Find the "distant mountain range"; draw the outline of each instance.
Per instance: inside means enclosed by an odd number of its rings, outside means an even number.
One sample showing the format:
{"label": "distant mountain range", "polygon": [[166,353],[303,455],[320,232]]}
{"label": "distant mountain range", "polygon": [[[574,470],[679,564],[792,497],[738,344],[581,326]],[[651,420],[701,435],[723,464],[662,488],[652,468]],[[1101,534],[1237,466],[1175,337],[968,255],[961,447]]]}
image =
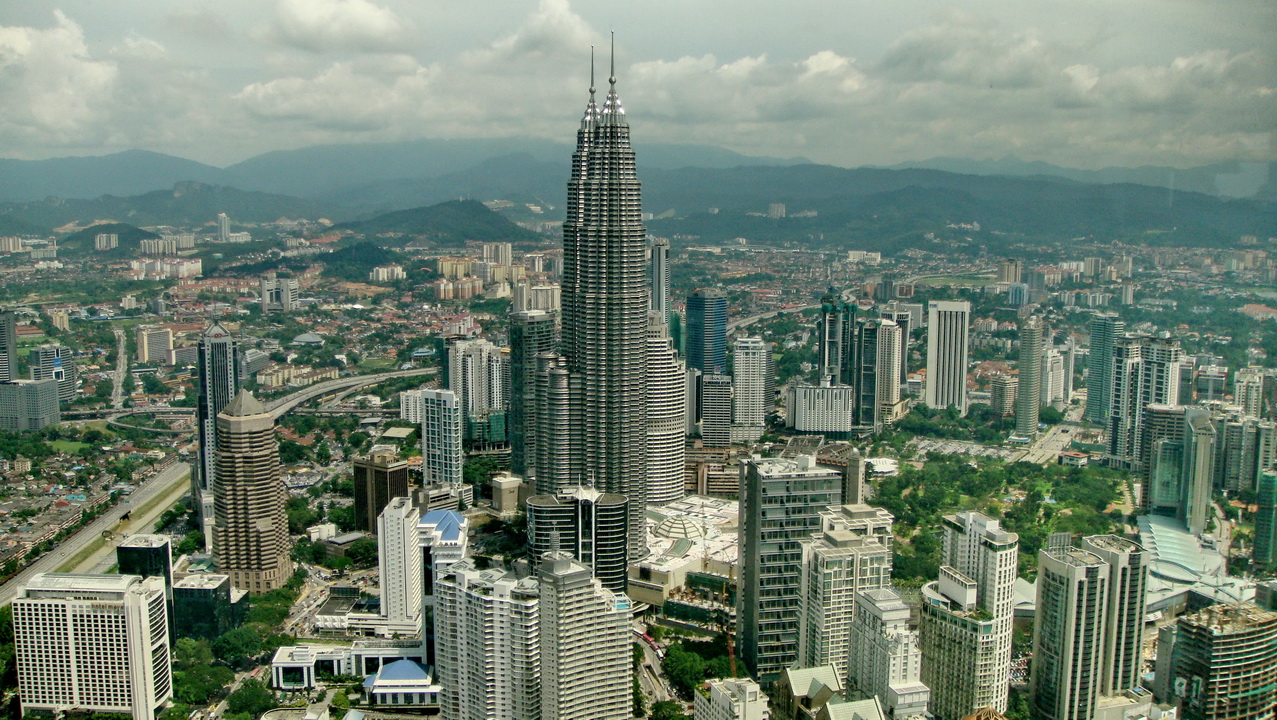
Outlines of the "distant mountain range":
{"label": "distant mountain range", "polygon": [[[908,247],[944,248],[971,242],[991,249],[1010,242],[1095,237],[1149,243],[1229,246],[1242,235],[1277,236],[1277,200],[1266,165],[1215,166],[1165,175],[1166,185],[1158,186],[1159,168],[1079,172],[1011,159],[985,163],[940,159],[931,162],[950,168],[840,168],[793,159],[749,158],[716,148],[651,145],[638,147],[645,210],[656,216],[648,224],[653,233],[720,241],[743,237],[759,243],[785,242],[813,246],[857,245],[893,252]],[[171,181],[167,189],[83,199],[48,199],[0,202],[0,234],[30,234],[105,220],[139,226],[210,225],[220,211],[229,214],[235,227],[285,218],[327,218],[384,246],[403,244],[396,236],[425,237],[443,245],[469,240],[527,240],[536,236],[511,222],[561,221],[570,147],[531,139],[498,141],[421,142],[360,146],[332,146],[268,154],[222,170],[154,153],[129,152],[105,157],[23,163],[0,160],[0,193],[20,188],[68,188]],[[513,204],[497,216],[475,201],[457,202],[458,198],[505,199]],[[960,231],[944,232],[946,224],[980,223],[982,235],[968,242]],[[785,203],[791,216],[778,220],[762,216],[771,203]],[[1258,188],[1254,198],[1231,198],[1246,188]],[[1116,182],[1128,175],[1154,184]],[[188,173],[202,174],[203,180],[176,179]],[[14,178],[13,169],[26,173],[26,183]],[[1213,183],[1214,191],[1185,190]]]}

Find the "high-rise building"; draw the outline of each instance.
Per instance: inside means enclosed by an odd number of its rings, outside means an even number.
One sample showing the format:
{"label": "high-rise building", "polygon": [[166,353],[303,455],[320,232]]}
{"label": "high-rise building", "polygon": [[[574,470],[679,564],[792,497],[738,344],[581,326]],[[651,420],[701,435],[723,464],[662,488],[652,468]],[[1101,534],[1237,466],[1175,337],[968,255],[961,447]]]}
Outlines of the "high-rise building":
{"label": "high-rise building", "polygon": [[704,445],[708,447],[726,447],[732,443],[732,432],[733,385],[732,376],[720,374],[706,374],[701,379],[701,435]]}
{"label": "high-rise building", "polygon": [[1264,416],[1263,399],[1264,371],[1262,367],[1253,367],[1238,368],[1234,377],[1234,403],[1242,408],[1244,414],[1259,418]]}
{"label": "high-rise building", "polygon": [[856,399],[853,426],[877,432],[895,421],[900,410],[900,355],[903,341],[900,329],[893,321],[884,319],[860,319],[855,324],[854,340],[851,347],[850,362],[845,362],[844,381],[855,387]]}
{"label": "high-rise building", "polygon": [[1109,566],[1108,595],[1100,600],[1106,604],[1104,642],[1101,656],[1100,693],[1110,697],[1134,689],[1141,682],[1141,676],[1148,568],[1143,548],[1135,542],[1113,535],[1097,535],[1083,538],[1082,548],[1102,559]]}
{"label": "high-rise building", "polygon": [[135,332],[135,340],[137,348],[137,360],[140,364],[163,365],[167,363],[173,347],[173,334],[171,329],[163,327],[147,326],[140,326]]}
{"label": "high-rise building", "polygon": [[1014,415],[1018,392],[1018,381],[1016,377],[1007,374],[999,373],[991,377],[990,405],[993,412],[1001,416]]}
{"label": "high-rise building", "polygon": [[60,422],[61,418],[59,406],[57,381],[53,379],[42,380],[16,380],[0,383],[0,430],[15,432],[33,431]]}
{"label": "high-rise building", "polygon": [[1040,319],[1036,317],[1029,317],[1020,329],[1020,341],[1016,409],[1016,435],[1028,438],[1034,437],[1038,434],[1042,374],[1043,344],[1043,331]]}
{"label": "high-rise building", "polygon": [[998,279],[998,283],[1020,283],[1022,280],[1023,266],[1023,261],[1018,259],[1007,259],[999,262]]}
{"label": "high-rise building", "polygon": [[463,480],[463,420],[461,406],[455,393],[448,390],[422,389],[421,393],[422,405],[422,425],[421,438],[423,458],[423,485],[444,484],[459,486]]}
{"label": "high-rise building", "polygon": [[670,241],[665,238],[654,238],[650,246],[651,280],[651,293],[650,310],[658,316],[664,322],[668,322],[670,310],[671,284],[670,279]]}
{"label": "high-rise building", "polygon": [[199,446],[197,462],[191,473],[192,490],[206,540],[209,539],[214,516],[214,496],[213,491],[217,442],[217,417],[239,391],[241,376],[236,340],[221,323],[214,322],[204,332],[199,342],[197,361],[198,385],[196,420]]}
{"label": "high-rise building", "polygon": [[967,391],[966,382],[971,304],[966,301],[931,301],[928,306],[927,372],[924,401],[930,407],[942,409],[953,406],[964,416],[967,410]]}
{"label": "high-rise building", "polygon": [[423,601],[423,586],[422,555],[419,544],[419,529],[420,512],[408,497],[399,496],[392,498],[377,518],[378,562],[381,596],[380,601],[381,615],[386,619],[386,634],[391,635],[416,635],[420,630]]}
{"label": "high-rise building", "polygon": [[481,339],[458,340],[448,346],[446,356],[445,389],[455,392],[466,418],[480,418],[494,412],[504,412],[506,405],[508,359],[499,347],[489,341]]}
{"label": "high-rise building", "polygon": [[751,459],[742,464],[742,499],[740,503],[741,573],[738,613],[737,641],[741,657],[761,683],[770,683],[799,659],[799,613],[802,606],[802,577],[799,571],[803,556],[802,542],[821,529],[821,512],[839,503],[842,495],[843,473],[835,469],[817,465],[814,456],[800,456],[792,459],[774,458]]}
{"label": "high-rise building", "polygon": [[1110,415],[1107,421],[1109,432],[1109,453],[1136,468],[1143,454],[1143,436],[1146,408],[1152,404],[1179,405],[1179,373],[1182,354],[1178,339],[1138,335],[1126,335],[1116,339],[1112,349],[1111,391],[1108,404]]}
{"label": "high-rise building", "polygon": [[456,510],[431,510],[421,515],[417,528],[419,549],[421,553],[422,593],[427,605],[433,604],[435,582],[453,565],[465,558],[468,545],[468,520]]}
{"label": "high-rise building", "polygon": [[895,302],[880,307],[879,312],[882,318],[896,323],[900,330],[900,362],[899,379],[902,384],[908,376],[908,364],[912,339],[911,333],[917,326],[914,320],[914,312],[908,306]]}
{"label": "high-rise building", "polygon": [[247,391],[241,390],[217,417],[217,444],[214,475],[215,521],[212,538],[213,559],[219,571],[230,576],[233,586],[255,594],[281,588],[292,575],[291,547],[285,508],[287,495],[280,473],[278,446],[272,413]]}
{"label": "high-rise building", "polygon": [[817,323],[818,339],[817,347],[820,378],[822,382],[827,378],[831,385],[851,384],[850,373],[852,360],[851,355],[852,339],[855,327],[855,304],[844,301],[832,288],[822,298],[821,313]]}
{"label": "high-rise building", "polygon": [[1034,710],[1033,717],[1045,720],[1089,720],[1095,716],[1101,690],[1104,664],[1106,616],[1110,566],[1094,553],[1070,547],[1041,549],[1039,556],[1031,683]]}
{"label": "high-rise building", "polygon": [[19,379],[18,372],[18,352],[16,316],[13,312],[0,312],[0,382],[6,382]]}
{"label": "high-rise building", "polygon": [[262,312],[265,313],[274,311],[287,313],[292,311],[297,305],[299,296],[299,285],[297,280],[293,278],[283,278],[272,276],[268,276],[260,278],[260,303]]}
{"label": "high-rise building", "polygon": [[229,242],[230,230],[230,221],[228,216],[225,212],[217,214],[218,232],[218,236],[219,242]]}
{"label": "high-rise building", "polygon": [[1180,717],[1184,720],[1219,720],[1271,718],[1277,705],[1277,612],[1263,610],[1250,603],[1241,602],[1210,606],[1196,613],[1179,617],[1171,649],[1159,642],[1158,655],[1160,669],[1163,652],[1170,651],[1166,686],[1179,704]]}
{"label": "high-rise building", "polygon": [[892,516],[886,510],[865,505],[846,504],[820,512],[820,533],[802,542],[801,581],[799,620],[799,663],[801,667],[832,665],[838,668],[847,667],[857,595],[867,591],[889,587],[892,564]]}
{"label": "high-rise building", "polygon": [[919,633],[923,654],[922,680],[931,690],[930,711],[941,720],[956,720],[988,706],[1002,713],[1006,709],[1010,674],[1014,584],[1017,573],[1018,535],[1002,530],[998,521],[977,512],[968,511],[943,517],[943,545],[939,580],[923,587]]}
{"label": "high-rise building", "polygon": [[57,381],[59,401],[65,405],[75,400],[78,377],[73,352],[70,348],[61,345],[47,344],[36,348],[28,355],[32,380],[53,379]]}
{"label": "high-rise building", "polygon": [[536,438],[538,427],[535,398],[537,357],[540,353],[553,351],[557,339],[553,314],[542,309],[511,313],[509,317],[510,358],[509,365],[510,385],[509,408],[507,416],[508,437],[511,448],[511,472],[524,477],[535,476]]}
{"label": "high-rise building", "polygon": [[668,334],[668,325],[661,316],[654,312],[649,315],[647,358],[648,382],[646,447],[647,476],[647,502],[656,506],[682,498],[684,494],[685,421],[687,400],[686,393],[686,366],[678,359]]}
{"label": "high-rise building", "polygon": [[574,473],[563,485],[589,480],[602,491],[626,496],[629,502],[628,535],[630,561],[646,556],[646,456],[647,408],[646,327],[650,293],[648,280],[646,231],[641,222],[641,196],[628,124],[612,75],[608,95],[600,109],[591,95],[577,136],[563,224],[562,345],[566,368],[566,417],[545,417],[541,424],[547,431],[544,443],[552,449],[550,464]]}
{"label": "high-rise building", "polygon": [[248,604],[243,591],[232,591],[229,576],[215,573],[195,573],[173,582],[174,626],[173,635],[179,638],[198,638],[212,640],[235,628],[240,622]]}
{"label": "high-rise building", "polygon": [[628,720],[632,714],[631,690],[632,676],[630,625],[631,603],[627,597],[604,588],[585,566],[575,561],[569,553],[550,553],[542,560],[539,575],[540,658],[542,680],[541,720]]}
{"label": "high-rise building", "polygon": [[485,262],[508,266],[513,264],[513,250],[512,243],[506,242],[489,242],[483,244],[482,251],[482,257]]}
{"label": "high-rise building", "polygon": [[848,688],[858,695],[879,698],[890,717],[902,720],[925,715],[931,691],[921,680],[921,649],[917,632],[909,627],[910,609],[892,589],[885,587],[858,593],[855,598],[856,610],[852,625],[848,670]]}
{"label": "high-rise building", "polygon": [[117,570],[120,575],[135,575],[145,578],[155,577],[164,580],[166,605],[170,634],[174,629],[174,603],[171,542],[167,536],[150,534],[136,534],[128,537],[116,547]]}
{"label": "high-rise building", "polygon": [[703,288],[695,291],[687,299],[687,355],[688,365],[699,370],[704,374],[723,373],[727,372],[727,293],[720,288]]}
{"label": "high-rise building", "polygon": [[757,337],[740,337],[735,340],[733,348],[732,441],[738,443],[750,443],[758,441],[766,431],[766,422],[774,404],[775,388],[775,375],[771,344]]}
{"label": "high-rise building", "polygon": [[771,717],[768,705],[770,700],[758,684],[749,678],[737,678],[733,679],[713,679],[706,681],[707,688],[705,692],[694,693],[694,717],[698,720],[767,720]]}
{"label": "high-rise building", "polygon": [[367,456],[354,458],[353,467],[355,530],[376,533],[379,525],[378,518],[393,498],[409,497],[409,469],[407,461],[400,458],[394,446],[374,446]]}
{"label": "high-rise building", "polygon": [[443,720],[504,720],[533,719],[541,717],[541,685],[539,587],[537,578],[519,576],[502,568],[480,566],[477,559],[469,558],[452,565],[437,581],[435,643],[436,665],[440,687],[440,712]]}
{"label": "high-rise building", "polygon": [[135,720],[153,720],[173,695],[164,580],[130,575],[90,575],[37,573],[21,588],[12,603],[14,644],[20,700],[24,711],[44,710],[53,713],[70,710],[131,714]]}
{"label": "high-rise building", "polygon": [[628,499],[620,495],[601,492],[591,487],[579,486],[559,494],[531,496],[527,501],[528,553],[534,567],[538,566],[546,553],[557,551],[567,551],[579,562],[587,566],[606,588],[614,592],[624,593],[627,581],[627,539]]}
{"label": "high-rise building", "polygon": [[1125,332],[1125,324],[1116,314],[1104,313],[1096,313],[1088,323],[1089,339],[1089,351],[1087,369],[1087,395],[1086,418],[1088,422],[1104,425],[1109,424],[1113,376],[1113,352],[1117,339]]}
{"label": "high-rise building", "polygon": [[1257,495],[1257,511],[1255,517],[1255,531],[1252,552],[1252,563],[1258,571],[1265,570],[1277,561],[1277,472],[1265,471],[1260,474]]}

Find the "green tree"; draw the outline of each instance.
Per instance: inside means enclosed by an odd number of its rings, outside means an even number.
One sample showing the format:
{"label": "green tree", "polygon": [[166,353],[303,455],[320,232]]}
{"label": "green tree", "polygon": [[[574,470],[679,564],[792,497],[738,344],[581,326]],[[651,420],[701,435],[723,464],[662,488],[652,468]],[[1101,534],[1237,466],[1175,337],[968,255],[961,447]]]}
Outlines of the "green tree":
{"label": "green tree", "polygon": [[273,709],[277,704],[273,694],[261,681],[250,679],[243,682],[238,689],[227,698],[227,707],[230,713],[247,713],[253,717],[257,717],[269,710]]}
{"label": "green tree", "polygon": [[691,718],[682,712],[682,707],[678,702],[664,701],[653,703],[651,715],[652,720],[691,720]]}
{"label": "green tree", "polygon": [[357,567],[368,567],[376,563],[378,559],[378,550],[376,541],[366,537],[353,541],[345,556]]}

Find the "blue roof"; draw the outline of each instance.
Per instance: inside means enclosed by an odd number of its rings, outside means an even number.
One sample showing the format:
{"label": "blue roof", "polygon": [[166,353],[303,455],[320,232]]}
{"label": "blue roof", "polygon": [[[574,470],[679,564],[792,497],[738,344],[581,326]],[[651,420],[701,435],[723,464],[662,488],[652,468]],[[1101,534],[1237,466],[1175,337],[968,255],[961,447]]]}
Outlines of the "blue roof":
{"label": "blue roof", "polygon": [[366,677],[364,684],[364,688],[372,688],[378,680],[395,681],[428,681],[430,676],[420,664],[413,660],[405,658],[383,665],[377,673]]}
{"label": "blue roof", "polygon": [[460,539],[460,529],[465,518],[455,510],[433,510],[426,513],[421,519],[419,524],[428,525],[434,525],[444,540],[454,541]]}

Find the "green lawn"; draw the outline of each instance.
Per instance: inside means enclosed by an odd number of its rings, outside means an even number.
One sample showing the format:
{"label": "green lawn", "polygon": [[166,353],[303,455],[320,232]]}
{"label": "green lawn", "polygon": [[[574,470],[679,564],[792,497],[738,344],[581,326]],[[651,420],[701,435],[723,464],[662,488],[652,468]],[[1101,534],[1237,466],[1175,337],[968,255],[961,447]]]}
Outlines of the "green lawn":
{"label": "green lawn", "polygon": [[90,447],[85,443],[67,440],[56,440],[49,443],[57,452],[70,453],[74,453],[83,448]]}

